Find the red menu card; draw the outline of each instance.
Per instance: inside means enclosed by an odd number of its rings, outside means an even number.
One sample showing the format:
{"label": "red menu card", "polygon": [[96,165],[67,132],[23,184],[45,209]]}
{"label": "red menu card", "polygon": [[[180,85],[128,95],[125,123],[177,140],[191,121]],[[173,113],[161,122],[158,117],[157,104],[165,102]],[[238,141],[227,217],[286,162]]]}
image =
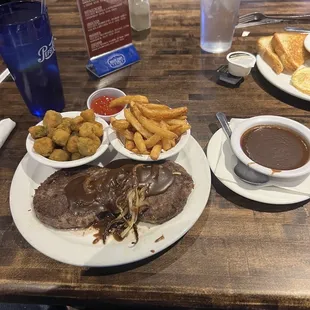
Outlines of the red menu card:
{"label": "red menu card", "polygon": [[91,58],[121,47],[132,42],[128,3],[128,0],[77,0],[77,2],[80,14],[88,51],[89,57]]}

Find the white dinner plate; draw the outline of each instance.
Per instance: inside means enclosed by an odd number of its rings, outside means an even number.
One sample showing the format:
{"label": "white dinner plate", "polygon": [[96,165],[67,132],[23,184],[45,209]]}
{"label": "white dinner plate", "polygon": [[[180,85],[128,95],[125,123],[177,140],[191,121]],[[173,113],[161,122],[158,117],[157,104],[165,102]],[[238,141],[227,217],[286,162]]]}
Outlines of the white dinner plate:
{"label": "white dinner plate", "polygon": [[[211,185],[211,176],[207,158],[200,146],[192,136],[186,146],[173,160],[183,166],[193,179],[195,186],[189,197],[186,205],[181,213],[172,219],[161,225],[154,225],[142,223],[138,223],[139,241],[136,245],[132,246],[134,239],[133,232],[121,242],[115,241],[111,236],[105,245],[100,243],[92,245],[94,231],[87,230],[71,231],[63,231],[49,228],[41,223],[35,216],[32,203],[35,189],[50,175],[57,170],[41,164],[32,159],[29,155],[25,155],[17,168],[12,181],[10,193],[10,208],[16,226],[25,239],[37,250],[54,259],[69,264],[83,266],[103,267],[120,265],[134,262],[148,257],[163,250],[181,238],[194,224],[199,218],[205,207],[209,197]],[[97,165],[105,165],[114,159],[126,158],[119,154],[110,146],[103,156],[98,159]],[[164,240],[154,242],[163,235]]]}
{"label": "white dinner plate", "polygon": [[278,75],[274,72],[270,66],[264,61],[260,55],[257,55],[257,61],[256,63],[259,70],[262,75],[272,84],[276,87],[289,94],[298,98],[310,101],[310,95],[305,94],[301,92],[292,85],[291,85],[290,81],[291,79],[291,75],[283,73],[281,73]]}
{"label": "white dinner plate", "polygon": [[[238,183],[231,182],[224,180],[220,180],[224,185],[234,192],[246,198],[256,201],[264,203],[273,204],[291,204],[301,202],[309,199],[309,196],[303,195],[297,193],[289,192],[287,190],[279,188],[274,186],[264,187],[259,187],[248,184],[240,180]],[[221,135],[225,135],[224,134],[221,128],[212,136],[208,144],[207,151],[207,156],[212,172],[217,176],[215,171],[218,160],[218,156],[216,150],[218,150],[218,143],[221,143],[222,139]]]}

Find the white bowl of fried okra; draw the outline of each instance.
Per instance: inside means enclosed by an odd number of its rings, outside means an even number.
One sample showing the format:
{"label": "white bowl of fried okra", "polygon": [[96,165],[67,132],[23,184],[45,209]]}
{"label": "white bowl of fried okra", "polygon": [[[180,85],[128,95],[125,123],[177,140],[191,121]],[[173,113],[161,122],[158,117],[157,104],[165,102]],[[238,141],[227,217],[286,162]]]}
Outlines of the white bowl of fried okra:
{"label": "white bowl of fried okra", "polygon": [[47,111],[42,121],[36,125],[29,128],[29,133],[26,140],[26,149],[31,157],[42,164],[56,168],[68,168],[80,166],[91,162],[96,159],[106,151],[109,144],[107,135],[105,131],[109,125],[102,119],[95,116],[93,110],[89,109],[84,111],[76,111],[60,113],[52,110]]}

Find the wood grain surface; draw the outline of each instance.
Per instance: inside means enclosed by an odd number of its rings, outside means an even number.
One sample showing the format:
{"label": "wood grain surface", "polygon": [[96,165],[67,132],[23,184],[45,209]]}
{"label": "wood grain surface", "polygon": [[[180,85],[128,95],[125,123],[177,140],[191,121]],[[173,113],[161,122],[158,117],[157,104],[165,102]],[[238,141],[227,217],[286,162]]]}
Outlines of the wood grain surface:
{"label": "wood grain surface", "polygon": [[[134,264],[116,268],[82,268],[66,265],[50,259],[31,247],[22,237],[13,223],[9,208],[9,190],[14,171],[26,152],[25,143],[28,127],[36,123],[37,119],[30,115],[15,85],[10,79],[0,85],[0,119],[10,117],[18,124],[0,151],[0,300],[76,304],[98,302],[194,307],[236,307],[263,308],[310,307],[310,205],[306,202],[295,205],[276,206],[257,203],[238,196],[226,188],[213,176],[211,194],[204,212],[192,229],[178,242],[167,250],[147,260]],[[238,90],[218,86],[213,80],[215,69],[225,62],[225,54],[210,54],[202,52],[199,46],[199,0],[151,0],[152,28],[145,36],[134,34],[134,42],[142,58],[139,63],[99,80],[92,79],[86,71],[87,54],[75,0],[48,1],[50,16],[66,101],[66,110],[83,110],[86,106],[86,100],[90,93],[99,88],[107,86],[117,87],[129,94],[141,93],[148,96],[152,101],[159,100],[173,107],[184,105],[189,106],[189,120],[192,125],[192,134],[204,148],[218,126],[214,114],[219,111],[225,112],[229,117],[246,117],[264,114],[287,116],[310,127],[309,109],[310,103],[293,97],[277,89],[267,82],[255,68]],[[258,11],[269,13],[310,13],[309,1],[273,0],[242,0],[240,14]],[[255,53],[255,43],[258,37],[282,30],[286,23],[247,28],[250,33],[249,37],[241,37],[243,29],[238,29],[235,34],[232,50],[243,50]],[[310,28],[310,21],[299,24]]]}

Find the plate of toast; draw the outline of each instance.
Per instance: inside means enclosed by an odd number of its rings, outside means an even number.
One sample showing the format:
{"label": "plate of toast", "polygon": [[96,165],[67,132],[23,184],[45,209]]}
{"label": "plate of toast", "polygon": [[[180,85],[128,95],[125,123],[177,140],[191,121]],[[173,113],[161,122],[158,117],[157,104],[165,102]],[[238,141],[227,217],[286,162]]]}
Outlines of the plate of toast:
{"label": "plate of toast", "polygon": [[262,75],[272,84],[283,91],[301,99],[310,101],[310,53],[304,48],[304,42],[307,36],[306,34],[294,33],[276,33],[272,36],[265,36],[258,39],[257,44],[258,55],[257,56],[257,66]]}

